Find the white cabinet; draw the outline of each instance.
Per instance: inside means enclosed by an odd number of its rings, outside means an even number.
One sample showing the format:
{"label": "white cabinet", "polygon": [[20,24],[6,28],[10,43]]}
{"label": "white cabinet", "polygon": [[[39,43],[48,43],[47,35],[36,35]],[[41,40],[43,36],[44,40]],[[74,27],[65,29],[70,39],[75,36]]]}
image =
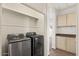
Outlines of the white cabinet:
{"label": "white cabinet", "polygon": [[67,14],[67,26],[76,25],[76,14],[74,13],[71,13]]}
{"label": "white cabinet", "polygon": [[66,50],[66,38],[65,37],[57,36],[57,43],[56,41],[57,45],[57,48],[64,50]]}
{"label": "white cabinet", "polygon": [[75,38],[67,37],[66,42],[67,40],[67,43],[66,48],[67,46],[66,50],[73,53],[76,53],[76,42]]}
{"label": "white cabinet", "polygon": [[56,39],[56,47],[60,49],[60,41],[61,37],[57,36]]}
{"label": "white cabinet", "polygon": [[57,33],[64,34],[76,34],[76,19],[77,21],[76,13],[67,13],[69,14],[60,15],[58,16],[57,23]]}
{"label": "white cabinet", "polygon": [[67,51],[72,53],[76,53],[76,38],[74,37],[69,37],[57,36],[56,41],[56,47],[59,49]]}
{"label": "white cabinet", "polygon": [[63,15],[59,15],[57,21],[57,25],[60,26],[71,26],[76,25],[76,21],[77,17],[76,18],[76,13],[70,13]]}
{"label": "white cabinet", "polygon": [[[77,16],[75,12],[64,14],[63,15],[61,11],[60,13],[62,14],[58,15],[57,24],[57,32],[55,33],[60,34],[59,36],[57,36],[56,42],[57,44],[56,43],[57,48],[64,50],[69,52],[76,53],[76,38],[74,37],[69,36],[72,35],[76,35],[76,21],[77,23],[76,19],[77,21]],[[63,35],[68,35],[66,36]],[[62,35],[61,37],[60,35],[61,35]]]}
{"label": "white cabinet", "polygon": [[58,15],[58,19],[57,22],[58,20],[57,25],[60,26],[66,26],[66,15],[60,15],[59,17]]}

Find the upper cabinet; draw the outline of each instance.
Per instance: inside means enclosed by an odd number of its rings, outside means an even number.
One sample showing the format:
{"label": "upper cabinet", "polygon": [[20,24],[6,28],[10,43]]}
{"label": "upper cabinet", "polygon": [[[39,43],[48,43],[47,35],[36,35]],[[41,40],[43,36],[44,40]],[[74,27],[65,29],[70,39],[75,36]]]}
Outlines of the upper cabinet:
{"label": "upper cabinet", "polygon": [[57,25],[60,26],[66,26],[66,15],[60,15],[59,17],[58,15]]}
{"label": "upper cabinet", "polygon": [[74,13],[70,13],[68,14],[67,15],[67,26],[71,26],[76,25],[76,14]]}
{"label": "upper cabinet", "polygon": [[76,34],[76,19],[77,21],[76,13],[74,12],[70,13],[68,13],[63,15],[59,15],[57,21],[57,33],[66,34]]}
{"label": "upper cabinet", "polygon": [[71,26],[76,25],[76,13],[67,13],[69,14],[60,15],[58,16],[57,23],[58,26]]}

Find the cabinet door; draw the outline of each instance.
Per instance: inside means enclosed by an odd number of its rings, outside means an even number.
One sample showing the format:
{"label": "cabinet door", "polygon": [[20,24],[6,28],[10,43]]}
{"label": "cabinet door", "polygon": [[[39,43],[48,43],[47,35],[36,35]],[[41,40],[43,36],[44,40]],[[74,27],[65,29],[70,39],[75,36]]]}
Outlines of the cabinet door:
{"label": "cabinet door", "polygon": [[56,48],[60,48],[60,36],[57,36],[56,39]]}
{"label": "cabinet door", "polygon": [[66,44],[67,42],[66,48],[67,46],[66,50],[73,53],[76,53],[76,39],[74,38],[67,37],[67,41]]}
{"label": "cabinet door", "polygon": [[66,41],[65,37],[59,36],[57,36],[57,48],[64,50],[66,50]]}
{"label": "cabinet door", "polygon": [[67,24],[68,26],[75,25],[76,25],[76,14],[74,13],[69,13],[71,14],[67,14]]}
{"label": "cabinet door", "polygon": [[58,16],[58,21],[57,22],[58,26],[66,26],[66,15],[60,15],[62,16]]}

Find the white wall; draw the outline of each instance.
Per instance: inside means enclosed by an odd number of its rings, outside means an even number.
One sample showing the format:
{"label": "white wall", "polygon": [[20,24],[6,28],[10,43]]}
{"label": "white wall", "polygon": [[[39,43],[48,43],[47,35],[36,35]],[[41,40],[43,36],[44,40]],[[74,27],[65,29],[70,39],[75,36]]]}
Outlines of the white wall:
{"label": "white wall", "polygon": [[47,7],[47,37],[48,43],[47,41],[48,47],[48,52],[49,54],[49,49],[54,48],[55,49],[56,48],[55,45],[55,32],[56,28],[55,30],[56,24],[56,16],[55,9],[56,8],[52,7],[52,4],[48,4]]}
{"label": "white wall", "polygon": [[[1,56],[2,54],[2,41],[0,37],[0,54]],[[1,3],[0,5],[0,26],[1,24],[1,20],[2,12]],[[0,28],[0,35],[1,37],[1,26]]]}
{"label": "white wall", "polygon": [[62,15],[74,12],[76,12],[76,5],[74,5],[69,7],[68,7],[64,9],[59,10],[55,11],[57,12],[57,15]]}
{"label": "white wall", "polygon": [[[43,13],[44,15],[46,12],[46,3],[24,3],[24,5],[26,5],[27,7],[27,5],[39,12]],[[38,9],[38,7],[39,7],[39,8]]]}
{"label": "white wall", "polygon": [[[2,6],[2,8],[8,9],[19,13],[33,17],[39,19],[38,24],[38,26],[40,26],[40,31],[39,29],[37,30],[41,32],[39,33],[44,35],[45,30],[44,32],[44,15],[41,13],[40,13],[33,9],[29,7],[19,3],[3,3]],[[40,23],[41,23],[42,24],[40,24]]]}

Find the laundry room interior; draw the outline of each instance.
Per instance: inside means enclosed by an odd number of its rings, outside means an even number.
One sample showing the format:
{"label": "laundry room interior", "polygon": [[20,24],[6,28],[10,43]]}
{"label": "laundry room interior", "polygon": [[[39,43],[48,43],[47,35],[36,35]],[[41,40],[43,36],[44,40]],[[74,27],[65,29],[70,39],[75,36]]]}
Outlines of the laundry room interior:
{"label": "laundry room interior", "polygon": [[68,54],[71,55],[76,55],[76,36],[77,28],[76,30],[77,24],[76,26],[77,19],[76,8],[75,4],[74,6],[72,6],[64,10],[62,10],[58,11],[57,15],[56,28],[56,48],[62,50],[72,53],[74,54]]}
{"label": "laundry room interior", "polygon": [[[1,8],[2,6],[2,15],[1,19],[2,17],[1,22],[1,31],[2,45],[2,53],[3,55],[7,55],[8,53],[8,48],[9,50],[8,45],[7,35],[10,34],[14,34],[19,35],[17,34],[22,34],[22,33],[26,35],[27,32],[36,32],[38,34],[43,35],[44,33],[43,29],[44,27],[43,28],[44,21],[42,15],[35,11],[33,11],[30,9],[28,13],[28,9],[29,9],[27,6],[26,11],[25,9],[23,13],[22,11],[24,10],[22,9],[26,7],[25,6],[20,4],[19,4],[14,3],[16,4],[2,4]],[[13,10],[14,6],[15,8],[19,6],[18,5],[19,5],[20,8]],[[31,15],[27,15],[32,12],[33,12]],[[31,47],[29,43],[29,47],[27,48],[30,48]],[[18,12],[19,9],[21,9],[23,10],[21,10]],[[32,15],[33,13],[33,17]],[[42,18],[39,18],[40,17]]]}
{"label": "laundry room interior", "polygon": [[0,42],[0,55],[3,56],[78,56],[79,54],[79,25],[78,27],[79,21],[79,4],[77,3],[0,3],[0,39],[1,37]]}

